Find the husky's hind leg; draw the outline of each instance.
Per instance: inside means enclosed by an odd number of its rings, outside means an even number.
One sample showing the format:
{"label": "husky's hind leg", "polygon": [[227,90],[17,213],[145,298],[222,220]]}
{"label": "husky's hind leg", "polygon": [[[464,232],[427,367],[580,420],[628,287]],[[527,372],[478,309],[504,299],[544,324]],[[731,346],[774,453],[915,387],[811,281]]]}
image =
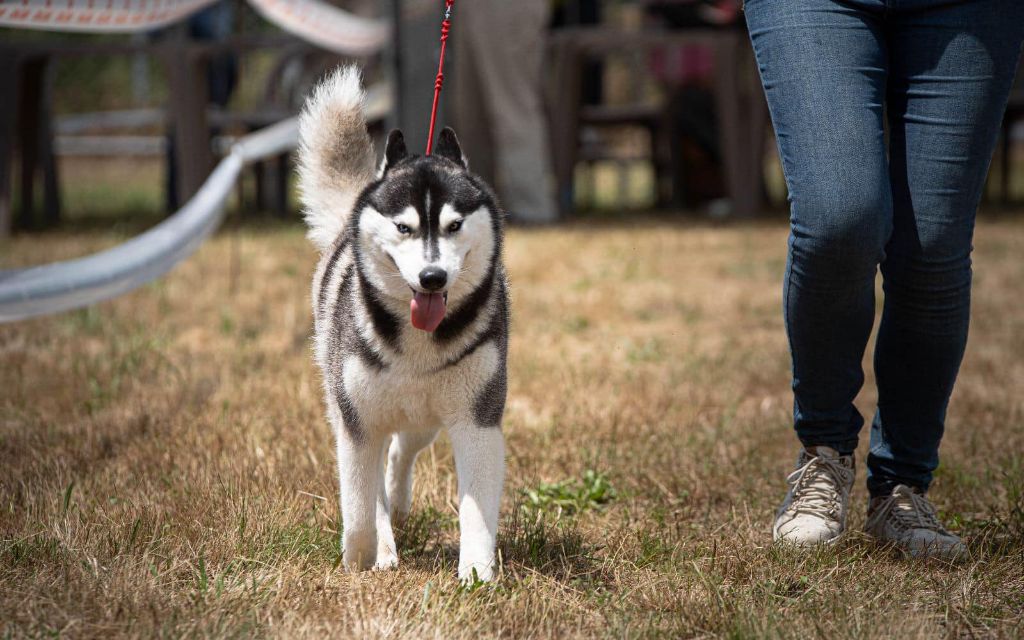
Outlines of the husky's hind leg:
{"label": "husky's hind leg", "polygon": [[342,431],[338,436],[337,451],[343,525],[343,562],[348,571],[359,571],[368,569],[375,565],[378,546],[377,517],[378,503],[382,498],[382,474],[384,440],[379,438],[369,441],[355,439]]}
{"label": "husky's hind leg", "polygon": [[377,550],[374,569],[383,570],[397,568],[399,561],[392,526],[392,521],[390,513],[388,495],[385,488],[385,469],[383,463],[389,444],[389,439],[385,438],[380,446],[381,454],[380,458],[381,462],[378,466],[378,475],[376,513]]}
{"label": "husky's hind leg", "polygon": [[460,537],[459,579],[464,581],[473,579],[474,570],[478,579],[486,581],[492,580],[497,569],[495,558],[495,546],[499,509],[504,476],[504,438],[499,426],[479,426],[475,424],[466,424],[451,428],[449,432],[452,444],[458,478]]}
{"label": "husky's hind leg", "polygon": [[389,448],[386,480],[387,496],[391,509],[392,522],[399,523],[404,521],[410,513],[412,493],[414,464],[419,453],[433,442],[438,432],[436,429],[430,430],[400,432],[393,437]]}

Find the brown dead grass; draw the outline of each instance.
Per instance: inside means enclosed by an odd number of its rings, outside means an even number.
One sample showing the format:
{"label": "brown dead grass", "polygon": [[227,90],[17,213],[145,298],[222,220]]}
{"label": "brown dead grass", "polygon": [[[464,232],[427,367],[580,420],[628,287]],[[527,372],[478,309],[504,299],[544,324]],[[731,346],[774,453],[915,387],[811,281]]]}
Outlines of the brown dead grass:
{"label": "brown dead grass", "polygon": [[[505,426],[509,455],[501,541],[504,578],[496,587],[460,588],[456,581],[455,481],[448,444],[441,441],[419,459],[413,520],[402,535],[402,567],[396,572],[347,575],[339,568],[337,495],[331,436],[321,411],[319,381],[311,360],[307,290],[315,256],[297,228],[249,229],[219,236],[168,277],[129,296],[86,310],[0,328],[0,633],[11,636],[392,637],[936,637],[1024,635],[1024,365],[1024,224],[1018,220],[980,223],[972,340],[951,410],[934,500],[971,547],[973,559],[963,567],[907,561],[854,533],[834,549],[802,557],[771,547],[769,523],[797,448],[789,423],[788,358],[779,309],[786,229],[780,224],[715,228],[659,221],[510,233],[507,255],[515,295],[510,388]],[[111,241],[104,236],[46,235],[50,255],[73,255]],[[37,261],[39,238],[23,237],[3,247],[7,264]],[[611,483],[614,498],[589,496],[595,477]],[[865,490],[858,484],[852,525],[862,525]],[[869,383],[861,407],[869,413],[874,395]],[[240,277],[232,284],[232,255],[236,250]]]}

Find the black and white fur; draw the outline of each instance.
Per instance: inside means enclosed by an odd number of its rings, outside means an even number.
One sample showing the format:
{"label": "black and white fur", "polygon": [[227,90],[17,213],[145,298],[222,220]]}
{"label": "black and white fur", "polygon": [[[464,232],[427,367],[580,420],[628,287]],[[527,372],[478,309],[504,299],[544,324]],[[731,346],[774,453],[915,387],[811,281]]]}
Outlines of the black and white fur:
{"label": "black and white fur", "polygon": [[[340,68],[311,94],[300,120],[299,179],[310,237],[322,253],[313,283],[316,359],[322,370],[328,416],[335,432],[343,523],[343,563],[350,570],[394,568],[399,561],[391,525],[410,514],[414,460],[443,427],[450,435],[458,476],[460,540],[459,578],[490,580],[496,575],[495,540],[504,473],[504,441],[500,426],[505,403],[508,314],[507,287],[501,259],[503,216],[489,187],[468,170],[456,136],[449,128],[441,131],[432,156],[409,155],[400,131],[391,131],[379,170],[374,172],[374,153],[362,114],[363,93],[357,68]],[[414,328],[410,323],[410,303],[425,267],[444,269],[448,311],[433,333]]]}

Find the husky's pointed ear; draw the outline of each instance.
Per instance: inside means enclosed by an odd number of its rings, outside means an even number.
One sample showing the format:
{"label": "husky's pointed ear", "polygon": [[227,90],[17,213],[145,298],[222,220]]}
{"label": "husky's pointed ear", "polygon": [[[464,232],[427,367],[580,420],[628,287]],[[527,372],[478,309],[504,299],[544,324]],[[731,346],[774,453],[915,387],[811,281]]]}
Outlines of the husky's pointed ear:
{"label": "husky's pointed ear", "polygon": [[403,134],[399,129],[394,129],[389,132],[386,144],[384,157],[380,173],[382,174],[389,168],[401,160],[407,157],[408,153]]}
{"label": "husky's pointed ear", "polygon": [[445,127],[439,134],[435,148],[435,154],[450,160],[458,164],[464,168],[468,168],[468,162],[462,151],[461,146],[453,129],[449,127]]}

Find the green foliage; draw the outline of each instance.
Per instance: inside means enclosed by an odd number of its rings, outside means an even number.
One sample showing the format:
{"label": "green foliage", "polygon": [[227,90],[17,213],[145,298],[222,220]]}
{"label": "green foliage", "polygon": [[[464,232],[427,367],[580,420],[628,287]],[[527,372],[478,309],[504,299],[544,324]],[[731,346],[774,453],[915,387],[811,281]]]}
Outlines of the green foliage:
{"label": "green foliage", "polygon": [[430,545],[440,544],[443,532],[457,530],[457,518],[453,514],[440,511],[434,507],[428,505],[421,509],[414,510],[400,526],[396,527],[396,543],[402,557],[415,557],[423,555]]}
{"label": "green foliage", "polygon": [[665,345],[662,340],[655,338],[650,338],[644,341],[630,344],[628,348],[627,355],[629,362],[634,363],[661,362],[665,359]]}
{"label": "green foliage", "polygon": [[560,519],[546,518],[541,514],[527,509],[525,503],[520,503],[513,510],[511,517],[504,521],[499,529],[498,552],[503,564],[528,567],[539,572],[567,579],[571,576],[591,576],[594,572],[596,547],[587,544],[580,530],[578,520],[571,518]]}
{"label": "green foliage", "polygon": [[532,488],[527,487],[521,490],[523,501],[521,508],[528,516],[535,517],[551,516],[557,519],[563,516],[573,516],[588,510],[599,510],[615,498],[616,493],[605,474],[588,468],[580,479],[562,481],[551,483],[541,483]]}

